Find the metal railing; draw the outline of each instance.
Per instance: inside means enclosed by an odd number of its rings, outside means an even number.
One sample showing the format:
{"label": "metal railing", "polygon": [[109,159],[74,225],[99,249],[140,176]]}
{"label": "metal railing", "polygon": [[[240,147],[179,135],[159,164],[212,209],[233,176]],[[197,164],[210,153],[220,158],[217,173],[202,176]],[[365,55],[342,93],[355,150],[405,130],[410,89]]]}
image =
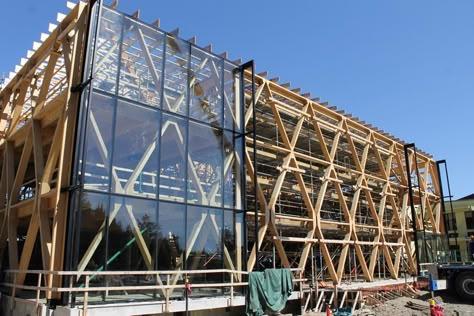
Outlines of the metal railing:
{"label": "metal railing", "polygon": [[[6,270],[7,280],[12,280],[12,282],[5,282],[1,284],[3,288],[11,289],[12,299],[13,302],[17,292],[21,290],[34,291],[36,307],[40,306],[42,297],[50,297],[52,293],[69,293],[73,295],[83,294],[82,309],[83,315],[86,316],[90,301],[90,294],[102,292],[107,294],[111,291],[121,291],[126,293],[126,291],[159,291],[164,301],[155,299],[149,301],[164,303],[164,312],[169,312],[173,291],[178,290],[184,291],[187,300],[187,290],[191,287],[192,289],[213,288],[229,289],[228,302],[228,306],[234,306],[234,298],[235,288],[242,288],[248,285],[248,282],[242,282],[243,275],[249,275],[248,271],[242,271],[226,269],[216,269],[214,270],[183,270],[149,271],[58,271],[36,270]],[[91,286],[91,281],[95,279],[117,277],[133,277],[145,277],[148,282],[144,284],[129,285],[123,284],[111,286],[103,285]],[[227,274],[230,280],[226,282],[208,283],[188,283],[187,279],[197,275],[206,277],[213,274]],[[66,277],[69,281],[69,285],[60,287],[42,285],[42,279],[49,275]],[[36,275],[36,285],[21,285],[16,282],[18,274],[32,275]],[[300,278],[293,278],[293,283],[299,283],[300,292],[302,290],[302,282],[308,281],[300,276],[299,269],[289,269]],[[69,299],[69,306],[73,305]],[[78,303],[75,307],[82,307]],[[155,284],[150,284],[153,280]],[[178,284],[179,280],[183,283]]]}

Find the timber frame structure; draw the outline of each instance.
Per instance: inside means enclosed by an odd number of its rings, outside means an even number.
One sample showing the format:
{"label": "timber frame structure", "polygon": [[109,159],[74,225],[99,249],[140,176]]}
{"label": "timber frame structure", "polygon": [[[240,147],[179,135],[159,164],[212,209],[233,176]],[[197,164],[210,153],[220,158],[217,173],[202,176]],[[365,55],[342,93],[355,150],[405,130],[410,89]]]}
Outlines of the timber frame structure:
{"label": "timber frame structure", "polygon": [[[0,148],[2,156],[2,173],[0,185],[0,205],[4,206],[0,211],[2,220],[1,229],[0,250],[3,256],[8,241],[9,269],[28,270],[37,238],[41,245],[42,269],[56,271],[63,270],[66,233],[66,222],[68,207],[68,187],[70,182],[72,158],[79,98],[79,94],[74,88],[82,82],[86,37],[87,37],[89,8],[85,3],[76,4],[67,16],[58,15],[59,25],[50,25],[50,35],[42,35],[42,43],[35,43],[26,60],[22,60],[22,66],[17,67],[17,71],[2,90],[0,96],[0,106],[2,110]],[[18,229],[26,229],[24,244],[20,253],[18,247]],[[60,285],[59,278],[48,275],[45,284]],[[21,273],[16,276],[16,283],[23,284],[26,275]]]}
{"label": "timber frame structure", "polygon": [[[228,208],[243,219],[231,221],[234,243],[221,242],[222,268],[246,272],[267,267],[297,268],[300,276],[312,274],[316,280],[327,279],[338,285],[352,275],[361,274],[364,281],[375,281],[386,268],[390,278],[399,279],[402,270],[414,275],[418,273],[417,264],[437,260],[435,245],[445,232],[441,210],[442,196],[436,163],[431,156],[356,118],[273,79],[241,67],[238,75],[239,63],[227,62],[227,54],[214,55],[210,46],[202,50],[203,58],[197,58],[195,40],[183,41],[177,38],[177,32],[160,33],[168,42],[153,41],[147,29],[157,32],[159,24],[122,28],[123,48],[118,48],[118,35],[103,26],[108,35],[92,43],[92,30],[100,23],[93,18],[91,3],[68,4],[70,13],[59,16],[59,25],[50,25],[50,33],[42,36],[42,43],[37,43],[0,92],[0,159],[0,255],[8,254],[8,262],[3,262],[2,269],[17,270],[13,283],[20,284],[27,282],[25,270],[40,268],[46,271],[86,271],[109,228],[112,232],[115,215],[123,213],[129,216],[131,234],[147,270],[158,270],[159,265],[142,224],[134,214],[133,205],[125,198],[130,195],[159,200],[190,205],[208,206],[186,230],[187,249],[165,268],[180,270],[197,270],[204,251],[195,250],[206,246],[209,238],[217,243],[225,238],[222,228],[227,217],[212,208]],[[114,166],[113,147],[107,147],[106,134],[99,124],[106,112],[81,112],[81,107],[93,106],[87,93],[113,86],[123,98],[141,98],[143,103],[161,102],[163,108],[161,134],[155,128],[145,149],[133,168]],[[183,105],[193,109],[193,98],[199,100],[205,122],[212,126],[214,134],[236,135],[221,140],[225,149],[218,168],[193,156],[199,154],[191,146],[192,132],[182,130],[178,119],[164,120],[168,113],[180,115]],[[67,252],[82,235],[71,219],[77,213],[75,201],[80,200],[84,190],[102,192],[104,187],[122,200],[111,200],[108,214],[98,224],[89,245],[76,254]],[[189,145],[177,155],[184,167],[184,188],[166,183],[177,178],[178,168],[144,169],[158,147],[165,153],[169,129],[180,142],[172,148]],[[171,79],[160,78],[167,73],[156,68],[159,63],[167,67],[166,55],[173,67],[186,67],[175,46],[189,45],[192,78],[185,78],[187,89],[180,89],[178,74]],[[94,139],[98,160],[93,163],[76,157],[86,151],[84,133],[92,133],[87,140]],[[44,274],[43,284],[51,288],[62,286],[64,281],[60,274]],[[116,86],[110,76],[115,67],[128,70],[114,81],[129,80]],[[147,68],[149,86],[144,88],[140,79],[141,67]],[[209,78],[222,81],[222,90],[207,87]],[[221,113],[212,109],[214,102],[223,102]],[[60,293],[52,290],[47,293],[49,299],[58,298]],[[415,243],[421,243],[421,254],[415,253]],[[216,255],[207,257],[203,266],[207,266]],[[228,88],[224,78],[234,75]],[[228,139],[235,139],[228,155]],[[225,181],[231,177],[233,183],[228,190]],[[41,262],[35,261],[33,253],[41,254]],[[138,18],[138,14],[124,17],[131,21]],[[113,93],[104,91],[102,102]],[[165,95],[173,83],[173,95]],[[115,15],[114,3],[107,12]],[[169,233],[168,248],[175,236]],[[83,130],[86,121],[90,123],[88,131]],[[200,126],[194,130],[200,133],[206,129]],[[242,281],[241,274],[235,273],[236,280]],[[166,56],[157,61],[157,53]],[[108,168],[109,176],[100,172]]]}
{"label": "timber frame structure", "polygon": [[[253,174],[251,152],[256,149],[258,172],[257,197],[259,201],[259,250],[269,241],[274,245],[284,266],[296,266],[301,269],[307,267],[312,245],[316,244],[331,280],[339,284],[349,271],[348,262],[351,248],[357,262],[353,267],[361,271],[366,281],[373,281],[376,277],[375,269],[382,253],[384,262],[392,278],[399,278],[402,264],[412,274],[417,274],[413,220],[417,231],[422,231],[425,239],[444,233],[439,182],[435,161],[427,154],[417,152],[415,148],[351,116],[298,93],[298,89],[293,90],[261,76],[256,76],[257,139],[255,144],[248,136],[246,158],[249,174]],[[249,270],[255,265],[255,244],[248,262]],[[423,263],[434,259],[430,249],[421,259]],[[246,123],[251,119],[252,108],[247,108]],[[298,250],[290,257],[286,251],[292,248]],[[416,187],[412,199],[409,194],[414,182]],[[411,185],[407,177],[407,165],[410,171]],[[411,204],[415,211],[411,213]],[[406,160],[405,151],[409,153]]]}

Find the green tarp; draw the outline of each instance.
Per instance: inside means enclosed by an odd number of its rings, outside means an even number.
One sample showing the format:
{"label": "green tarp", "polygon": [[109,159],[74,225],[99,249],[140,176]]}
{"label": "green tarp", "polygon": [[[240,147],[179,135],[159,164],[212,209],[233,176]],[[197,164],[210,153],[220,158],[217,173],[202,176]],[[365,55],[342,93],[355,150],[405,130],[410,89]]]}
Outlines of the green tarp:
{"label": "green tarp", "polygon": [[267,269],[263,272],[249,272],[248,284],[249,288],[247,293],[246,302],[246,312],[247,316],[259,316],[263,315],[265,310],[267,309],[273,312],[280,312],[285,306],[288,298],[291,294],[293,288],[292,277],[291,273],[289,269]]}

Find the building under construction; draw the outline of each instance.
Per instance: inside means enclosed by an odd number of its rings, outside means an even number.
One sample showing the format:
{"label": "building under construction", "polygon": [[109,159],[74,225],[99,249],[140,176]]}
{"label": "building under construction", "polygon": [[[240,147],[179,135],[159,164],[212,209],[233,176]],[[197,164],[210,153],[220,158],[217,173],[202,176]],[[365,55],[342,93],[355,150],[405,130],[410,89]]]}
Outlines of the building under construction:
{"label": "building under construction", "polygon": [[[424,262],[436,262],[444,250],[443,197],[437,162],[428,154],[348,114],[263,74],[255,74],[253,62],[229,61],[226,54],[215,54],[210,47],[200,48],[193,39],[181,39],[177,31],[161,31],[158,21],[150,25],[139,20],[139,14],[129,15],[95,1],[68,4],[69,14],[59,15],[57,25],[52,25],[9,77],[0,92],[1,121],[0,126],[0,243],[3,312],[20,315],[33,310],[40,316],[55,308],[55,315],[106,315],[120,308],[123,315],[145,315],[205,310],[207,314],[242,314],[249,272],[273,268],[290,268],[295,288],[287,305],[318,308],[324,300],[345,300],[355,307],[364,297],[360,290],[350,292],[345,285],[358,283],[358,288],[400,283],[422,271]],[[325,292],[323,284],[333,286]]]}

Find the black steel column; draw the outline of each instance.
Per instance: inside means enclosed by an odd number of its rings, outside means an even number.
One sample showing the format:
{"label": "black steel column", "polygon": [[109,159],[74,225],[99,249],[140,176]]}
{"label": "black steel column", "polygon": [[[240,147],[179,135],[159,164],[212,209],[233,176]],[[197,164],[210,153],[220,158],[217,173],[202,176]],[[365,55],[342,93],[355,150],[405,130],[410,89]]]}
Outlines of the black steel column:
{"label": "black steel column", "polygon": [[[448,173],[446,160],[440,160],[436,162],[439,181],[440,192],[442,205],[443,218],[445,226],[446,228],[446,219],[447,213],[446,211],[444,198],[447,197],[449,198],[450,208],[451,210],[452,220],[455,221],[455,216],[452,203],[452,196],[450,188],[449,176]],[[441,170],[440,165],[444,163],[445,169],[446,180],[448,191],[448,195],[446,196],[444,195],[442,182],[441,179]],[[455,243],[456,246],[458,246],[457,235],[457,227],[456,229],[453,227]],[[447,230],[448,240],[448,246],[450,245],[449,238],[449,233]]]}
{"label": "black steel column", "polygon": [[[70,88],[72,93],[80,93],[78,100],[78,113],[75,124],[76,124],[73,149],[74,165],[71,169],[71,178],[70,187],[65,190],[69,190],[68,211],[66,219],[67,232],[65,245],[63,270],[71,271],[76,263],[76,255],[73,249],[77,247],[78,238],[76,210],[80,207],[80,197],[82,194],[82,172],[79,178],[79,166],[83,172],[83,166],[79,164],[82,157],[85,134],[85,128],[87,117],[87,108],[80,106],[85,98],[90,105],[91,96],[91,89],[87,90],[87,94],[83,93],[90,84],[93,79],[95,65],[94,61],[97,48],[97,40],[100,24],[103,4],[103,0],[92,0],[89,5],[90,6],[88,18],[83,60],[83,71],[80,85],[75,87]],[[67,305],[69,300],[69,293],[63,292],[59,301],[50,300],[49,304],[52,308],[58,303],[62,305]],[[62,280],[62,285],[68,287],[72,276],[65,276]],[[72,297],[72,306],[75,302],[75,293]],[[77,44],[82,46],[82,43]],[[96,17],[95,21],[92,19]]]}
{"label": "black steel column", "polygon": [[412,144],[408,144],[404,145],[404,151],[406,167],[406,171],[408,184],[410,203],[412,218],[412,226],[414,234],[415,246],[415,252],[417,268],[416,274],[418,275],[420,271],[419,253],[418,244],[418,240],[416,222],[416,213],[415,209],[413,191],[411,178],[411,174],[409,160],[408,149],[415,146],[413,142]]}
{"label": "black steel column", "polygon": [[[253,178],[254,188],[254,205],[255,219],[254,221],[256,258],[255,267],[256,271],[259,271],[259,258],[258,243],[259,245],[258,234],[259,223],[258,218],[258,206],[259,208],[258,200],[257,183],[258,179],[257,174],[257,167],[256,136],[256,111],[255,88],[255,67],[254,62],[255,61],[251,60],[239,66],[239,69],[241,78],[241,103],[244,108],[245,106],[245,71],[250,68],[251,74],[251,102],[250,106],[253,110],[252,115],[252,129],[249,133],[245,132],[245,126],[242,127],[245,133],[244,136],[252,132],[253,146],[253,153],[252,157],[254,170]],[[246,218],[246,210],[244,216]],[[246,206],[245,210],[248,208]]]}

